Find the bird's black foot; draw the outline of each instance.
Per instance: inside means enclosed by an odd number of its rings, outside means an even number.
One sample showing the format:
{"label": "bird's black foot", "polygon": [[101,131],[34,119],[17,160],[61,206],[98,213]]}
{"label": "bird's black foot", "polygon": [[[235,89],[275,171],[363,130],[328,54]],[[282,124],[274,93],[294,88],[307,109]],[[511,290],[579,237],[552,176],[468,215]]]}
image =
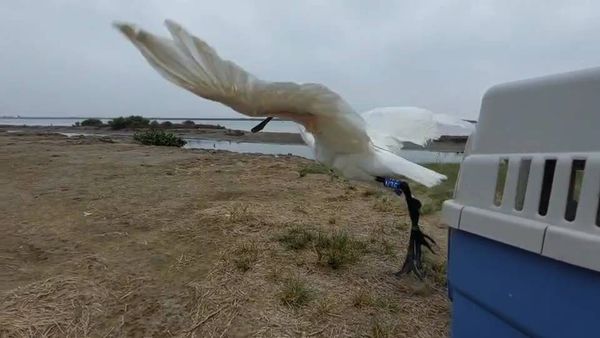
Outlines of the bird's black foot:
{"label": "bird's black foot", "polygon": [[432,245],[437,243],[429,236],[425,234],[418,227],[411,230],[408,249],[405,260],[401,269],[395,275],[398,277],[413,272],[419,279],[423,279],[422,260],[422,247],[426,248],[433,253]]}
{"label": "bird's black foot", "polygon": [[387,187],[393,189],[398,196],[404,195],[412,224],[407,255],[400,271],[394,274],[399,277],[412,271],[419,279],[423,279],[422,262],[422,247],[425,247],[433,253],[432,244],[436,244],[432,238],[422,232],[419,226],[420,210],[422,206],[421,202],[412,195],[411,190],[407,182],[399,180],[380,177],[374,179]]}

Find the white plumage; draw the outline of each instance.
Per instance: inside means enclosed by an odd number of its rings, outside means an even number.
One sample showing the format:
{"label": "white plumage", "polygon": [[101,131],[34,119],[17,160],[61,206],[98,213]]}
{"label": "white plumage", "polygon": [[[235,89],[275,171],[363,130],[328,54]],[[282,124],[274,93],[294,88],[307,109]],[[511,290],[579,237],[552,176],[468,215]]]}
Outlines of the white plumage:
{"label": "white plumage", "polygon": [[269,82],[258,79],[234,63],[220,58],[214,49],[200,39],[188,33],[178,24],[167,20],[166,25],[173,39],[155,36],[130,24],[119,24],[115,25],[140,51],[150,64],[165,78],[201,97],[222,103],[243,114],[250,116],[273,116],[293,120],[305,128],[301,133],[305,142],[314,149],[317,161],[337,169],[347,178],[372,181],[374,176],[392,177],[404,176],[429,187],[441,183],[445,176],[409,161],[393,153],[406,142],[424,145],[431,140],[439,138],[443,127],[450,125],[470,127],[468,123],[447,115],[435,114],[423,109],[408,107],[378,108],[358,115],[338,94],[319,84],[300,84],[288,82]]}
{"label": "white plumage", "polygon": [[473,124],[448,115],[442,114],[436,114],[424,109],[416,107],[381,107],[364,112],[360,114],[366,122],[367,126],[367,133],[376,144],[392,151],[396,151],[402,148],[404,143],[408,142],[425,147],[430,141],[438,139],[444,135],[449,135],[453,133],[451,129],[461,130],[468,135],[473,129]]}

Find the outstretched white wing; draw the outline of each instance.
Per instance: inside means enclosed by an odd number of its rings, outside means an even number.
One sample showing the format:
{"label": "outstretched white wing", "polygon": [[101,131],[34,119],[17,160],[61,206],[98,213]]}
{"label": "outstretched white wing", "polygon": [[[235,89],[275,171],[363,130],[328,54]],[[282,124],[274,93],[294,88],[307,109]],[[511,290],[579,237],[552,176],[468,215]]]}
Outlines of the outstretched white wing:
{"label": "outstretched white wing", "polygon": [[367,125],[367,132],[376,146],[396,152],[403,147],[403,142],[410,142],[418,145],[425,146],[431,141],[439,139],[442,135],[448,135],[452,136],[463,135],[467,136],[474,130],[474,126],[470,123],[450,115],[435,113],[425,109],[414,107],[383,107],[370,110],[361,114]]}
{"label": "outstretched white wing", "polygon": [[[444,177],[390,153],[379,154],[380,150],[373,149],[370,136],[380,138],[376,132],[367,131],[364,120],[336,93],[320,84],[299,84],[287,82],[269,82],[258,79],[234,63],[219,57],[215,50],[202,40],[186,32],[182,27],[171,21],[165,21],[173,39],[155,36],[130,24],[114,24],[118,29],[135,45],[146,59],[163,77],[201,97],[221,103],[243,114],[250,116],[272,116],[290,119],[306,127],[305,139],[314,149],[318,159],[326,164],[335,166],[347,173],[349,178],[370,178],[374,175],[405,175],[429,186],[437,183]],[[401,131],[389,130],[391,137],[402,137]],[[378,121],[374,130],[383,122]]]}
{"label": "outstretched white wing", "polygon": [[151,65],[168,80],[204,98],[222,103],[243,114],[250,116],[275,116],[293,120],[303,125],[309,132],[320,136],[320,141],[326,143],[329,148],[347,152],[362,151],[368,147],[369,141],[362,118],[336,93],[321,84],[299,84],[288,82],[269,82],[258,79],[234,63],[219,57],[215,50],[202,40],[190,34],[177,24],[168,20],[165,23],[171,34],[172,39],[155,36],[130,24],[119,23],[115,25],[140,51]]}

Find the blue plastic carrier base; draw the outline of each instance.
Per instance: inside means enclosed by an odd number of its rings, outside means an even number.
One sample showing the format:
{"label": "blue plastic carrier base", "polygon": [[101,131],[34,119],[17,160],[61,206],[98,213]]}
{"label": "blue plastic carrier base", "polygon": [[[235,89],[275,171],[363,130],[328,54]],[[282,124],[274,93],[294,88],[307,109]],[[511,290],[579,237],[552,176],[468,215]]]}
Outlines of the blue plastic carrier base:
{"label": "blue plastic carrier base", "polygon": [[451,229],[449,239],[449,260],[448,265],[449,291],[452,302],[452,318],[451,335],[456,338],[485,337],[600,337],[600,273],[562,262],[457,229]]}
{"label": "blue plastic carrier base", "polygon": [[444,202],[442,222],[450,228],[448,273],[450,296],[452,300],[452,337],[600,337],[600,67],[493,86],[483,97],[480,114],[475,132],[469,137],[457,181],[453,199]]}

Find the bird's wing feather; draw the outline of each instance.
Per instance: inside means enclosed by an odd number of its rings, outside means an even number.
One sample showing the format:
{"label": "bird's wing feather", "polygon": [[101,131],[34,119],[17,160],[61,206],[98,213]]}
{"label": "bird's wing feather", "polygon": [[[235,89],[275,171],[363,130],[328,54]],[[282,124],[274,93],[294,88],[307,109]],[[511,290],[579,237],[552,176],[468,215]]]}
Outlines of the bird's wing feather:
{"label": "bird's wing feather", "polygon": [[438,139],[443,135],[451,135],[457,131],[467,135],[471,133],[474,128],[472,124],[450,115],[433,113],[425,109],[414,107],[385,107],[383,108],[376,108],[361,114],[367,125],[367,131],[376,146],[395,152],[401,149],[404,142],[409,142],[423,146],[427,145],[430,141]]}
{"label": "bird's wing feather", "polygon": [[288,82],[269,82],[258,79],[231,61],[222,59],[213,48],[199,38],[191,35],[176,23],[167,20],[166,24],[171,34],[172,39],[155,36],[130,24],[120,23],[115,25],[139,50],[151,65],[168,80],[204,98],[219,102],[243,114],[250,116],[277,116],[291,119],[303,125],[312,133],[318,133],[320,143],[331,150],[345,152],[360,152],[366,149],[370,141],[365,129],[363,119],[339,95],[321,84],[300,84]]}
{"label": "bird's wing feather", "polygon": [[288,82],[269,82],[260,80],[231,61],[222,59],[212,47],[202,40],[190,34],[177,24],[168,20],[165,23],[171,34],[172,39],[156,36],[133,25],[124,23],[114,24],[140,51],[147,60],[163,77],[201,97],[222,103],[243,114],[251,116],[292,116],[316,114],[328,115],[343,114],[352,110],[349,106],[339,95],[320,84],[300,84]]}
{"label": "bird's wing feather", "polygon": [[378,152],[369,136],[380,137],[375,131],[379,130],[390,139],[400,139],[404,136],[412,142],[419,142],[418,134],[404,133],[411,128],[397,129],[386,129],[381,126],[387,121],[376,113],[365,114],[368,118],[378,115],[370,127],[375,132],[368,132],[364,121],[338,94],[319,84],[299,84],[287,82],[269,82],[258,79],[234,63],[220,58],[214,49],[200,39],[189,34],[183,28],[168,20],[166,24],[173,38],[171,39],[156,36],[128,24],[119,24],[115,25],[140,51],[147,60],[163,77],[201,97],[222,103],[243,114],[251,116],[279,116],[291,119],[303,125],[308,130],[304,135],[306,143],[312,146],[318,158],[325,159],[331,163],[339,162],[339,158],[347,158],[348,162],[345,168],[350,172],[354,170],[357,176],[363,176],[357,163],[366,161],[364,168],[371,167],[366,176],[379,173],[405,175],[427,185],[436,184],[442,176],[388,152],[377,155],[375,161],[371,155]]}

